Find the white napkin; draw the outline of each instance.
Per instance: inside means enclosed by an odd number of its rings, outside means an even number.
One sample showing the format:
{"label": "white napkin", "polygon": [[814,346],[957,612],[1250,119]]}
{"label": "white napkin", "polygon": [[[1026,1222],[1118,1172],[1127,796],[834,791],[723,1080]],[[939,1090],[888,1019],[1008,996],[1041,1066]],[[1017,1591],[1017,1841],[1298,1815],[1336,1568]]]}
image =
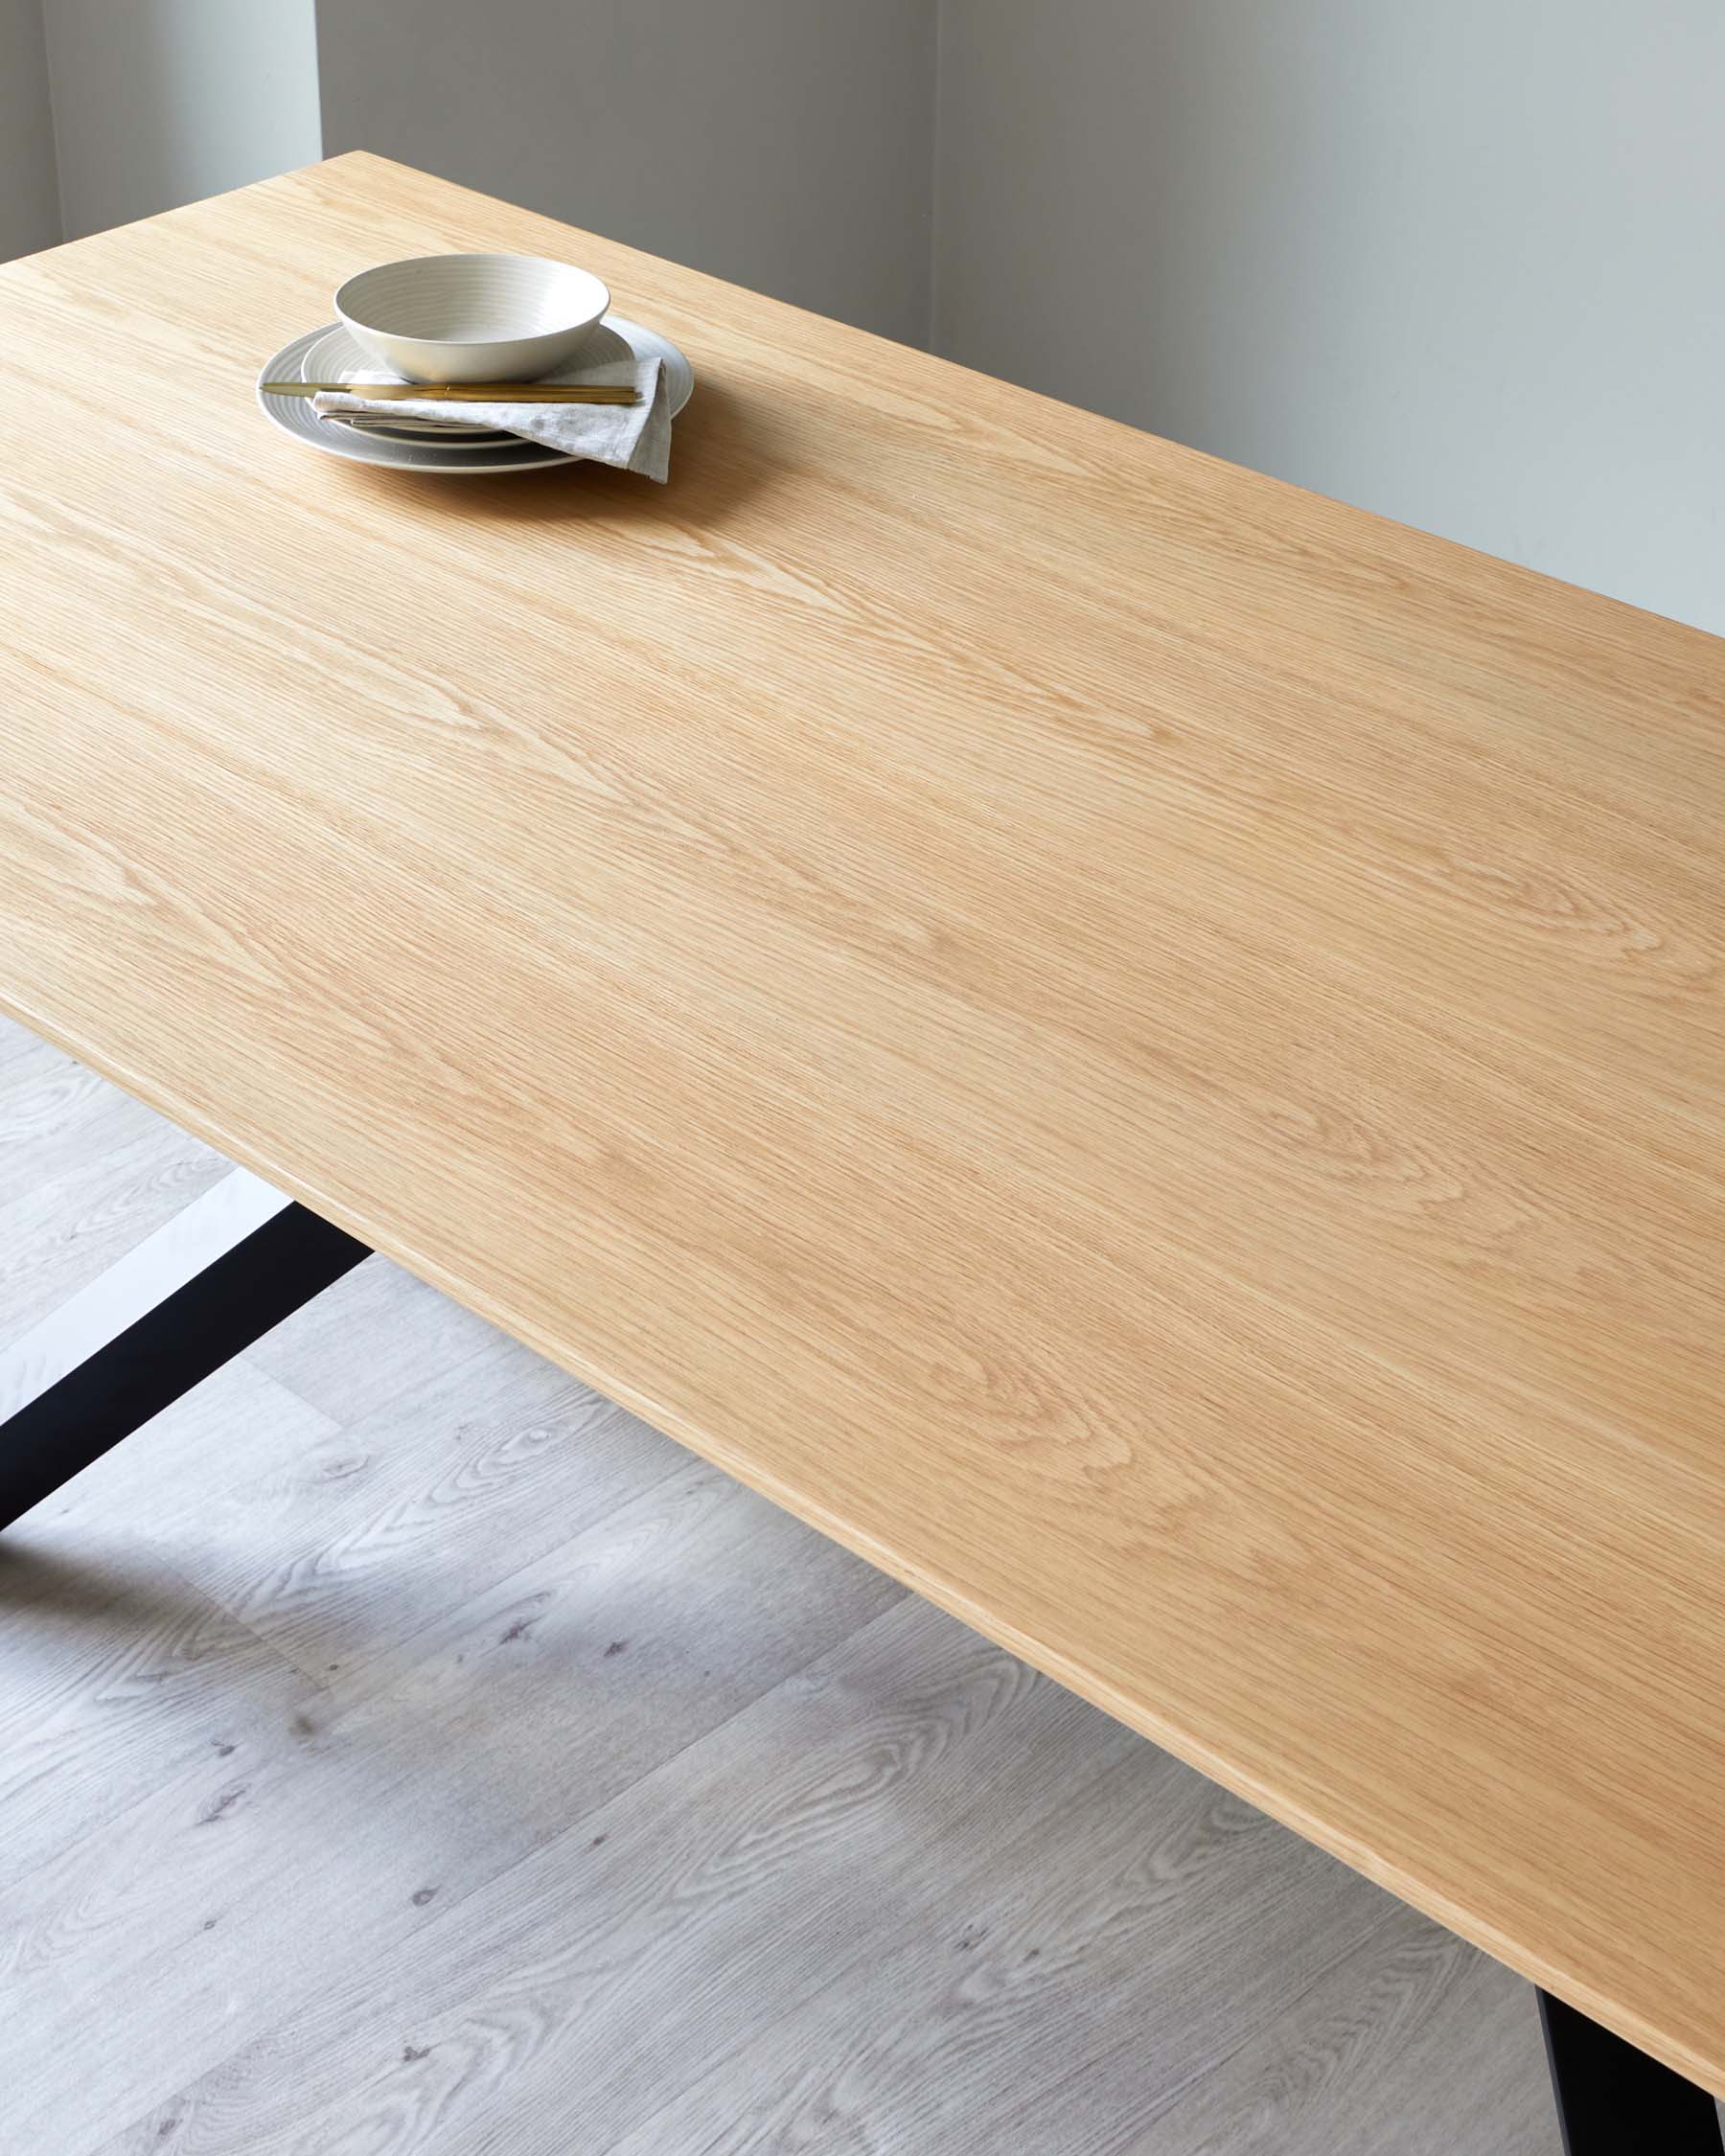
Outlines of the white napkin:
{"label": "white napkin", "polygon": [[[369,399],[353,391],[320,392],[312,401],[317,416],[360,415],[376,419],[415,418],[505,430],[562,451],[664,481],[668,474],[671,427],[666,381],[661,359],[630,357],[574,370],[557,378],[573,382],[634,385],[640,401],[632,405],[461,401],[457,406],[439,400]],[[380,373],[356,378],[382,380],[392,378]]]}

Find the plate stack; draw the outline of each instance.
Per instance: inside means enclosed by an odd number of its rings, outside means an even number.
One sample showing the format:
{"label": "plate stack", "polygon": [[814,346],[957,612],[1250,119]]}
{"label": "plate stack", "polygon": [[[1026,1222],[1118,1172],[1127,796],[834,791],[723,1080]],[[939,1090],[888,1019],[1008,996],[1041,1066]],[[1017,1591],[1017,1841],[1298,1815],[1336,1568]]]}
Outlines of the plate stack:
{"label": "plate stack", "polygon": [[[598,364],[659,358],[672,417],[687,403],[695,383],[688,360],[668,338],[604,309],[610,298],[602,284],[571,266],[516,256],[436,256],[383,265],[348,281],[334,296],[339,321],[304,333],[269,358],[258,377],[258,400],[267,418],[295,439],[350,461],[457,476],[498,474],[579,462],[580,458],[511,433],[460,421],[378,414],[318,414],[310,396],[271,391],[266,384],[295,382],[534,380],[548,383],[577,381]],[[568,310],[589,291],[596,296],[588,321],[567,320]],[[540,364],[554,355],[562,365]]]}

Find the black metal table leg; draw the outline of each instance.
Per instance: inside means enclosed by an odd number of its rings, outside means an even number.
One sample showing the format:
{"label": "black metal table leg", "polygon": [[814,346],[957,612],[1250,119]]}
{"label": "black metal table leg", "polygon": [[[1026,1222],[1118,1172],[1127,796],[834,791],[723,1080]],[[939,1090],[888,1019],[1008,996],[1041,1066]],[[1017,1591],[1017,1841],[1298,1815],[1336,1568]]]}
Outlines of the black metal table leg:
{"label": "black metal table leg", "polygon": [[1543,1990],[1537,1996],[1566,2156],[1720,2156],[1725,2149],[1714,2099],[1693,2083]]}
{"label": "black metal table leg", "polygon": [[4,1527],[371,1254],[367,1247],[297,1204],[289,1204],[90,1357],[0,1425],[0,1527]]}

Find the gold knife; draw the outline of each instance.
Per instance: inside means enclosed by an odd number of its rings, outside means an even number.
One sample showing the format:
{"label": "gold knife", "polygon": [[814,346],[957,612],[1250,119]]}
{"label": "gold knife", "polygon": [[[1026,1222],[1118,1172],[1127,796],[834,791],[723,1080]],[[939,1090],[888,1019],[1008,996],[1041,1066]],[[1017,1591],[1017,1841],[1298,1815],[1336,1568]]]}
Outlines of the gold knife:
{"label": "gold knife", "polygon": [[264,395],[311,397],[324,392],[347,393],[372,400],[407,400],[462,402],[527,402],[632,405],[639,402],[638,391],[627,384],[556,384],[532,382],[436,384],[396,382],[267,380],[262,385]]}

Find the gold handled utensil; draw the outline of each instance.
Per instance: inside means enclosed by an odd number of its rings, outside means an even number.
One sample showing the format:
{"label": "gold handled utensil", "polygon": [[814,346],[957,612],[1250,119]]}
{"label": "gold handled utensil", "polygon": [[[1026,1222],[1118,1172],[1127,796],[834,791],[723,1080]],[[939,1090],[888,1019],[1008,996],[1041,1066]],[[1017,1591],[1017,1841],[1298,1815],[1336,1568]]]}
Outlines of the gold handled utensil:
{"label": "gold handled utensil", "polygon": [[465,402],[532,402],[632,405],[640,401],[637,390],[627,384],[560,384],[532,382],[437,384],[396,382],[284,380],[264,382],[264,394],[311,397],[324,392],[349,393],[371,400],[404,400]]}

